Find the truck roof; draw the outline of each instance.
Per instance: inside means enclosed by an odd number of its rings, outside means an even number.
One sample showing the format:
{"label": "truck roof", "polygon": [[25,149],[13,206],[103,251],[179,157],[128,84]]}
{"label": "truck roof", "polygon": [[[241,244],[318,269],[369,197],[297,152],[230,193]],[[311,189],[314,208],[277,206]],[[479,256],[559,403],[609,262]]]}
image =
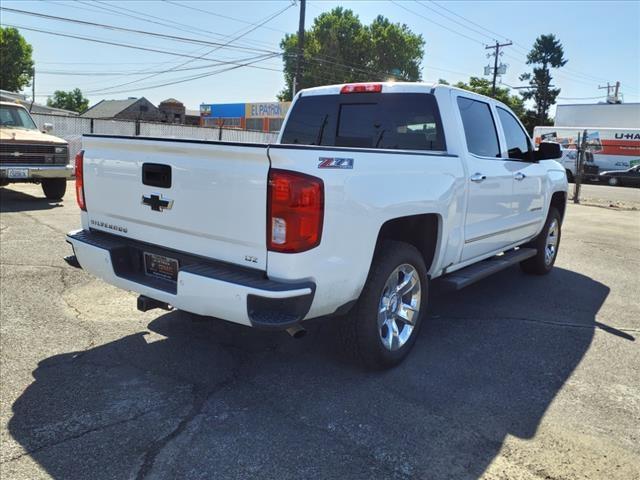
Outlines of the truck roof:
{"label": "truck roof", "polygon": [[316,95],[336,95],[340,94],[342,88],[346,85],[371,84],[382,84],[382,93],[432,93],[436,89],[448,90],[462,92],[466,95],[472,96],[490,102],[494,102],[507,108],[510,108],[498,100],[467,90],[453,86],[436,83],[416,82],[374,82],[360,82],[337,84],[310,88],[302,90],[298,95],[301,97]]}
{"label": "truck roof", "polygon": [[341,89],[346,85],[365,84],[382,84],[384,93],[400,93],[417,92],[430,93],[437,84],[433,84],[420,82],[373,82],[359,82],[338,84],[315,87],[305,89],[300,92],[301,96],[322,95],[335,95],[340,94]]}
{"label": "truck roof", "polygon": [[16,101],[17,102],[12,102],[0,101],[0,106],[10,106],[23,108],[27,109],[24,106]]}

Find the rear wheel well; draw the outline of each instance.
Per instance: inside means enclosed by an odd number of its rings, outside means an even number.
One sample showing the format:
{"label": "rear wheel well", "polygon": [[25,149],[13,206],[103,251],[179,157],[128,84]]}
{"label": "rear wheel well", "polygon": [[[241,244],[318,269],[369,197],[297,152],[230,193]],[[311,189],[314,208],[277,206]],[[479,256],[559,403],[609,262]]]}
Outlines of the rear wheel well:
{"label": "rear wheel well", "polygon": [[567,196],[566,192],[556,192],[552,195],[551,202],[551,206],[555,208],[559,211],[561,219],[563,221],[565,212]]}
{"label": "rear wheel well", "polygon": [[384,240],[392,240],[404,242],[412,245],[417,248],[422,255],[428,272],[430,271],[435,255],[438,238],[438,233],[439,223],[437,214],[422,214],[418,215],[408,216],[389,220],[382,225],[379,232],[376,245],[376,254]]}

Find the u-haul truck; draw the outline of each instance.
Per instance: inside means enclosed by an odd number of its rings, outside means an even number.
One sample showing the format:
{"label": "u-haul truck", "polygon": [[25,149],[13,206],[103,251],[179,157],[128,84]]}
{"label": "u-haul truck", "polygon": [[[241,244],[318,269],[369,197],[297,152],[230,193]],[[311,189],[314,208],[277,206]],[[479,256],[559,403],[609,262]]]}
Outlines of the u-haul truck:
{"label": "u-haul truck", "polygon": [[550,126],[546,127],[534,127],[534,140],[537,145],[543,141],[551,141],[560,143],[563,150],[562,162],[567,172],[570,181],[575,174],[578,138],[586,131],[588,151],[586,167],[587,173],[595,171],[595,166],[600,171],[624,170],[640,163],[640,128],[614,128],[592,127],[565,127]]}
{"label": "u-haul truck", "polygon": [[573,104],[557,105],[554,126],[542,127],[534,127],[534,140],[536,144],[546,140],[560,143],[563,148],[562,162],[567,171],[567,175],[570,181],[575,173],[578,137],[586,130],[588,148],[586,157],[585,170],[587,177],[597,177],[599,171],[625,170],[640,163],[640,103],[600,103],[596,104]]}

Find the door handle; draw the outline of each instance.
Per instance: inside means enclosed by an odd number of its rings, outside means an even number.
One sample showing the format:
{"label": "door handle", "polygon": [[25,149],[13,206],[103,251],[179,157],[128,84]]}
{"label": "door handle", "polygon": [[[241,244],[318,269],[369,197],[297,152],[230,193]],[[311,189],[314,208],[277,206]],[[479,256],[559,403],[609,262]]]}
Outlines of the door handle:
{"label": "door handle", "polygon": [[471,181],[476,183],[480,183],[485,180],[486,180],[487,176],[482,174],[478,172],[473,175],[470,178]]}
{"label": "door handle", "polygon": [[514,176],[514,179],[518,181],[521,181],[525,179],[526,177],[526,175],[525,174],[521,172],[517,172]]}

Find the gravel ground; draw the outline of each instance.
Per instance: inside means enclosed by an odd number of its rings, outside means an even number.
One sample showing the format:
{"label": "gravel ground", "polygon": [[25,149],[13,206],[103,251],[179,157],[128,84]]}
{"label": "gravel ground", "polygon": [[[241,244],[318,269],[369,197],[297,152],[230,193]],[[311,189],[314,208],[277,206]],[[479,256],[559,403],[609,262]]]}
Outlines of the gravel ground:
{"label": "gravel ground", "polygon": [[[640,210],[640,188],[615,187],[599,184],[581,184],[580,203],[585,205],[600,206],[626,210]],[[572,199],[575,189],[575,184],[569,184],[569,192]]]}
{"label": "gravel ground", "polygon": [[527,277],[514,267],[457,293],[431,295],[430,314],[411,355],[400,367],[383,373],[364,372],[352,364],[338,348],[337,320],[309,323],[309,335],[296,341],[281,333],[259,331],[178,312],[137,312],[134,294],[122,292],[64,264],[62,257],[70,251],[63,234],[80,223],[71,188],[63,204],[46,202],[37,186],[27,185],[0,189],[0,259],[1,301],[0,478],[5,479],[193,479],[407,478],[494,479],[640,479],[640,277],[640,212],[569,205],[556,269],[548,277]]}

